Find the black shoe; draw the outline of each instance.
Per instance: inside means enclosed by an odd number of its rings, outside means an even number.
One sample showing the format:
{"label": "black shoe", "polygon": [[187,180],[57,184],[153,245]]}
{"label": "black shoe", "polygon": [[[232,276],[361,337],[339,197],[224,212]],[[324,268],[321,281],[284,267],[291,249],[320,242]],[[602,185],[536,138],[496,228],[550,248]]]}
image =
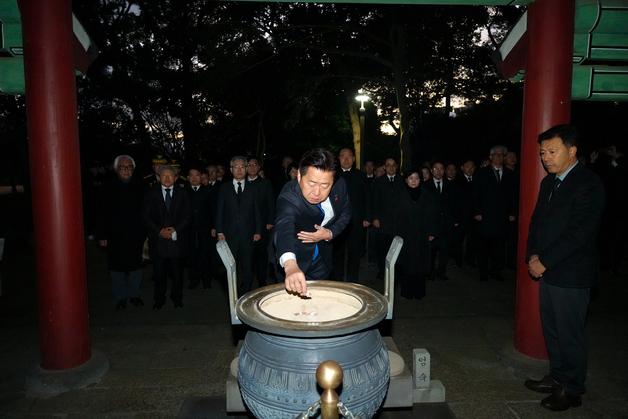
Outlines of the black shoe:
{"label": "black shoe", "polygon": [[480,275],[479,281],[480,280],[482,282],[488,281],[488,276],[486,275]]}
{"label": "black shoe", "polygon": [[122,300],[118,300],[118,302],[116,304],[116,310],[126,309],[126,304],[127,303],[126,299],[120,299]]}
{"label": "black shoe", "polygon": [[573,395],[566,393],[563,388],[559,388],[550,395],[541,401],[541,406],[549,410],[556,411],[563,411],[568,409],[572,407],[579,407],[582,403],[580,395]]}
{"label": "black shoe", "polygon": [[193,290],[197,288],[199,284],[200,281],[193,281],[195,282],[190,282],[187,288],[190,290]]}
{"label": "black shoe", "polygon": [[131,298],[130,301],[131,304],[136,307],[140,306],[144,306],[144,303],[142,299],[138,297],[134,298]]}
{"label": "black shoe", "polygon": [[173,303],[175,308],[181,308],[183,307],[183,303],[180,301],[174,301]]}
{"label": "black shoe", "polygon": [[445,281],[449,280],[449,277],[445,274],[442,274],[438,275],[438,278],[443,281]]}
{"label": "black shoe", "polygon": [[529,379],[524,382],[525,387],[533,391],[541,393],[545,393],[549,394],[561,388],[560,384],[550,376],[546,375],[540,380],[535,380]]}
{"label": "black shoe", "polygon": [[153,306],[153,310],[159,310],[163,307],[164,303],[162,302],[155,302]]}

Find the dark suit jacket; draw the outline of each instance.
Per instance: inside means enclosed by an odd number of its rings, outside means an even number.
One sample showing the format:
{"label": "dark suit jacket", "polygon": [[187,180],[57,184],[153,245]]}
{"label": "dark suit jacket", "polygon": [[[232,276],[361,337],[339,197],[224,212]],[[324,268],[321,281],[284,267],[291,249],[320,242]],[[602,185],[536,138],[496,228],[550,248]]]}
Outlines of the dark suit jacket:
{"label": "dark suit jacket", "polygon": [[211,221],[210,212],[211,214],[210,192],[209,188],[205,186],[201,186],[196,193],[189,184],[185,189],[188,195],[190,203],[191,217],[190,232],[189,236],[193,244],[197,245],[200,239],[210,237]]}
{"label": "dark suit jacket", "polygon": [[545,177],[541,183],[537,203],[532,216],[529,231],[526,260],[535,253],[547,270],[543,275],[542,280],[556,286],[571,288],[584,288],[594,286],[597,279],[597,262],[596,239],[603,210],[605,197],[603,185],[599,177],[579,162],[568,174],[557,190],[553,194],[550,202],[555,176],[551,174]]}
{"label": "dark suit jacket", "polygon": [[[287,183],[283,188],[277,199],[276,214],[273,241],[277,264],[281,255],[287,252],[295,253],[299,268],[306,274],[311,264],[315,248],[315,243],[302,243],[297,237],[297,233],[301,231],[315,232],[314,224],[321,224],[321,215],[318,207],[306,201],[296,180]],[[332,232],[334,238],[338,236],[351,220],[351,208],[344,179],[339,179],[333,184],[329,197],[335,216],[324,226]],[[324,241],[318,242],[319,254],[326,266],[332,267],[332,241],[328,242]]]}
{"label": "dark suit jacket", "polygon": [[[149,243],[152,248],[152,254],[157,257],[164,257],[173,258],[184,257],[187,251],[186,242],[188,237],[190,222],[190,213],[189,198],[185,190],[175,184],[172,188],[172,201],[170,210],[167,210],[165,204],[162,192],[161,185],[154,186],[146,195],[144,201],[142,214],[144,223],[149,239]],[[177,233],[177,240],[175,241],[164,239],[159,236],[159,232],[163,227],[173,227]]]}
{"label": "dark suit jacket", "polygon": [[479,223],[479,232],[482,236],[489,237],[506,237],[508,230],[509,216],[514,216],[516,213],[514,199],[515,201],[514,191],[515,187],[514,182],[514,174],[508,169],[503,166],[501,182],[498,182],[492,165],[479,169],[474,179],[474,203],[475,215],[481,215],[482,219]]}
{"label": "dark suit jacket", "polygon": [[213,185],[209,184],[206,187],[208,192],[209,208],[209,213],[208,220],[210,229],[216,228],[215,227],[216,211],[217,209],[218,195],[221,183],[217,181]]}
{"label": "dark suit jacket", "polygon": [[451,182],[441,178],[442,186],[441,184],[442,192],[438,192],[432,178],[428,181],[423,184],[423,188],[430,192],[434,196],[436,201],[436,205],[438,225],[436,231],[436,235],[440,238],[446,239],[448,234],[453,230],[455,224],[459,224],[461,220],[461,214],[459,202],[459,189]]}
{"label": "dark suit jacket", "polygon": [[456,181],[459,193],[460,215],[461,224],[465,227],[469,226],[473,222],[474,210],[474,198],[475,178],[474,176],[470,182],[463,174],[458,177]]}
{"label": "dark suit jacket", "polygon": [[257,200],[257,191],[255,185],[244,179],[244,187],[240,197],[238,198],[232,181],[224,182],[220,186],[216,211],[216,232],[224,234],[228,243],[232,244],[240,240],[246,243],[253,243],[253,234],[262,234],[262,222]]}
{"label": "dark suit jacket", "polygon": [[255,180],[248,182],[255,186],[257,191],[257,200],[260,213],[263,231],[265,231],[265,225],[274,223],[275,213],[275,197],[272,184],[269,180],[258,176]]}
{"label": "dark suit jacket", "polygon": [[355,168],[353,168],[346,172],[339,168],[338,177],[344,179],[347,186],[347,190],[351,205],[352,217],[351,222],[358,226],[362,227],[362,221],[367,220],[368,192],[365,175],[359,170]]}
{"label": "dark suit jacket", "polygon": [[399,221],[396,216],[394,207],[400,196],[405,190],[405,183],[399,174],[396,174],[392,184],[386,174],[376,179],[373,184],[373,196],[372,215],[373,220],[378,219],[380,222],[380,232],[391,235],[397,233],[399,226]]}

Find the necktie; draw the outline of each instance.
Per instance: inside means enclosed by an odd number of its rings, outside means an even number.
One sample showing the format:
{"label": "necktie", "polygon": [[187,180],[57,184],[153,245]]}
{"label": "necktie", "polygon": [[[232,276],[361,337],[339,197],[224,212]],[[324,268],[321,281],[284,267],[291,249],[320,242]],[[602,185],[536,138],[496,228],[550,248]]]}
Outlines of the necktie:
{"label": "necktie", "polygon": [[495,173],[498,184],[501,180],[500,170],[499,169],[495,169]]}
{"label": "necktie", "polygon": [[394,176],[389,176],[389,182],[392,183],[394,182]]}
{"label": "necktie", "polygon": [[437,181],[437,189],[440,195],[441,192],[442,194],[441,182],[439,181]]}
{"label": "necktie", "polygon": [[193,189],[196,193],[198,191],[199,187],[193,187]]}
{"label": "necktie", "polygon": [[168,211],[169,211],[171,206],[172,200],[171,191],[170,187],[165,189],[166,193],[165,200],[165,205]]}
{"label": "necktie", "polygon": [[237,182],[237,193],[239,196],[242,192],[242,186],[241,182]]}
{"label": "necktie", "polygon": [[[319,211],[321,214],[321,220],[319,224],[322,224],[323,220],[324,222],[325,213],[323,208],[322,207],[321,203],[320,203],[316,205],[319,210]],[[314,255],[313,253],[312,259],[313,261],[317,259],[319,254],[318,244],[315,244]]]}
{"label": "necktie", "polygon": [[556,177],[554,180],[553,186],[548,199],[548,202],[550,202],[553,196],[556,192],[560,186],[562,182],[560,179],[561,178]]}

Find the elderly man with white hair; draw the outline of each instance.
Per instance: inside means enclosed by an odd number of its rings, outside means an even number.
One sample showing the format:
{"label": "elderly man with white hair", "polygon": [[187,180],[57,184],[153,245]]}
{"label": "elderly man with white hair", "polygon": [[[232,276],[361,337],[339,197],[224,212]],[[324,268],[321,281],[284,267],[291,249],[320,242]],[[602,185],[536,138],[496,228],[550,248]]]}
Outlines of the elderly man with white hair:
{"label": "elderly man with white hair", "polygon": [[140,285],[142,277],[142,252],[145,234],[142,224],[141,214],[144,188],[141,182],[135,179],[133,175],[136,166],[133,158],[128,155],[120,155],[115,158],[113,165],[116,177],[104,187],[99,208],[100,214],[97,229],[97,237],[101,246],[106,248],[108,267],[112,281],[112,288],[116,309],[124,309],[129,301],[133,306],[142,306],[143,302],[140,295]]}

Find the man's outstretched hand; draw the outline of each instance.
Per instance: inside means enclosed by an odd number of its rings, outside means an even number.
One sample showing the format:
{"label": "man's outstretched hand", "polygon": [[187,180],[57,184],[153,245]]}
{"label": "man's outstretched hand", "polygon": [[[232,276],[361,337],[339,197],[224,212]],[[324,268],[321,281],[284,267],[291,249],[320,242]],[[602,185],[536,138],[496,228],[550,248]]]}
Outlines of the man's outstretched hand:
{"label": "man's outstretched hand", "polygon": [[286,275],[285,282],[285,287],[288,292],[295,293],[303,296],[307,296],[307,288],[306,279],[304,274],[297,265],[296,260],[289,260],[285,262],[284,269]]}

